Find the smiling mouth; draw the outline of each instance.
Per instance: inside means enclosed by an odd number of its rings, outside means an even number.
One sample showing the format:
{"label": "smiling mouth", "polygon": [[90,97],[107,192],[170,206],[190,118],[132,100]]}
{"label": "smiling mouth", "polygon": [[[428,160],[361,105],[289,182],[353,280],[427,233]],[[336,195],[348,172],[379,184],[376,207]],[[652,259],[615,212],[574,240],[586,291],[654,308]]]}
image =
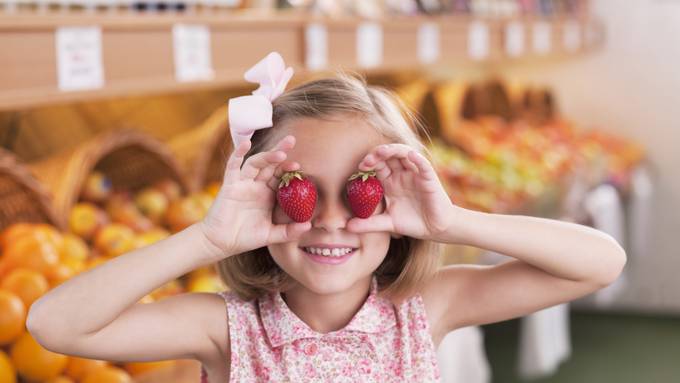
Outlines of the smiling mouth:
{"label": "smiling mouth", "polygon": [[326,257],[331,258],[339,258],[344,256],[355,252],[358,248],[346,247],[336,247],[332,248],[324,247],[301,247],[302,250],[308,254],[313,255]]}

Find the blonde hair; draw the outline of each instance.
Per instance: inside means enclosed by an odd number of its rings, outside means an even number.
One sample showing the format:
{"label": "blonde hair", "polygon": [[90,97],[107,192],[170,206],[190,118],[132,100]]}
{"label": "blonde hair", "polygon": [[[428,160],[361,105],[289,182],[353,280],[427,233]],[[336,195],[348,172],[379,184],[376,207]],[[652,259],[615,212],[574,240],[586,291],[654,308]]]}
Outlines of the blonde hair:
{"label": "blonde hair", "polygon": [[[368,85],[363,77],[339,73],[334,76],[305,83],[284,93],[273,102],[273,129],[260,129],[251,138],[252,146],[245,158],[268,149],[277,126],[298,118],[317,118],[322,119],[346,115],[356,116],[363,119],[373,128],[392,142],[405,144],[428,156],[427,149],[418,138],[416,131],[423,128],[417,118],[390,91],[383,88]],[[414,294],[422,283],[430,279],[437,270],[440,246],[436,243],[403,236],[399,238],[391,238],[387,256],[375,271],[380,293],[398,302]],[[218,263],[217,268],[222,281],[243,300],[255,299],[267,293],[287,290],[295,282],[274,261],[267,248],[263,247],[227,258]]]}

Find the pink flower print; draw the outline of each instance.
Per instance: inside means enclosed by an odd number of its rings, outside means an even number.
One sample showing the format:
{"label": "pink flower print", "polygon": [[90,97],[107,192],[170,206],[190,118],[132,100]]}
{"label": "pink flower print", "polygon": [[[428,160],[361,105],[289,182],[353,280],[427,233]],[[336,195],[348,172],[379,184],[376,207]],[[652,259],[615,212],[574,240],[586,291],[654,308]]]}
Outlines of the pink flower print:
{"label": "pink flower print", "polygon": [[318,349],[318,346],[314,343],[310,343],[304,348],[304,352],[307,356],[311,356],[315,355]]}
{"label": "pink flower print", "polygon": [[316,376],[317,375],[315,370],[311,363],[307,363],[305,366],[305,376],[308,378],[315,378]]}
{"label": "pink flower print", "polygon": [[364,374],[370,374],[371,372],[371,370],[370,361],[366,359],[363,359],[359,361],[358,366],[359,371]]}

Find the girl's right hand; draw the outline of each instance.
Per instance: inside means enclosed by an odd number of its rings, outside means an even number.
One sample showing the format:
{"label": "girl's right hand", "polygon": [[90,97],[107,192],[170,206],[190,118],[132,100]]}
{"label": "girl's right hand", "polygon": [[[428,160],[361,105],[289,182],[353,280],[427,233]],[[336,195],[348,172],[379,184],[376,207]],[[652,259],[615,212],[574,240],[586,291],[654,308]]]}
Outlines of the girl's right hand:
{"label": "girl's right hand", "polygon": [[242,142],[232,153],[227,163],[223,183],[210,209],[200,225],[207,240],[221,251],[217,260],[272,244],[292,241],[311,228],[311,222],[282,224],[272,224],[272,214],[276,199],[275,195],[278,184],[278,179],[284,171],[298,170],[300,164],[293,162],[284,163],[287,157],[287,151],[294,147],[296,139],[292,136],[285,136],[272,150],[253,155],[241,166],[245,155],[251,147],[250,141]]}

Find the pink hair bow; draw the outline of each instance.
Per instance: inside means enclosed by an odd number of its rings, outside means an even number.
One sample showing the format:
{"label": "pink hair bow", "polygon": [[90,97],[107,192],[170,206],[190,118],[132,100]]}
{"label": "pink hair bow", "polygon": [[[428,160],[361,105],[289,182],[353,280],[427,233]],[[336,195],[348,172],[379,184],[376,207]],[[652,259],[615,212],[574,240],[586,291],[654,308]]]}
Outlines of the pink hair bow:
{"label": "pink hair bow", "polygon": [[232,141],[235,149],[242,142],[250,139],[256,130],[272,127],[272,116],[273,112],[272,101],[282,94],[293,73],[293,69],[286,66],[280,54],[276,52],[272,52],[243,74],[246,81],[256,83],[261,86],[250,95],[229,99],[228,114]]}

